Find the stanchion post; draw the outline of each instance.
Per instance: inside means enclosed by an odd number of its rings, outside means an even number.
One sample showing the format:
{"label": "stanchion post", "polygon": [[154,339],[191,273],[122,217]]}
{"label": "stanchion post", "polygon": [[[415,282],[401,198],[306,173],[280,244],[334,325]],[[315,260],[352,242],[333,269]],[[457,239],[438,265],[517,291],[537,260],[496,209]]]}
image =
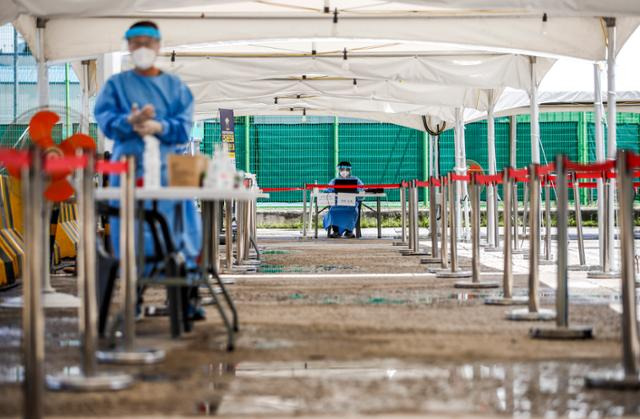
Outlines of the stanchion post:
{"label": "stanchion post", "polygon": [[476,173],[471,174],[471,181],[469,185],[469,189],[471,204],[471,227],[472,249],[472,277],[471,281],[457,282],[454,285],[455,288],[470,288],[477,289],[496,288],[500,285],[496,282],[481,282],[480,279],[480,218],[480,187],[477,182]]}
{"label": "stanchion post", "polygon": [[307,207],[307,192],[306,187],[303,187],[302,191],[303,202],[302,223],[302,232],[303,238],[307,238],[307,227],[306,223]]}
{"label": "stanchion post", "polygon": [[25,253],[23,279],[23,307],[22,311],[23,333],[22,343],[24,360],[23,411],[25,418],[41,418],[44,414],[44,313],[42,303],[42,275],[45,267],[41,256],[43,252],[40,236],[44,226],[42,214],[43,209],[42,198],[43,191],[41,174],[42,170],[42,154],[36,149],[31,150],[30,168],[23,167],[21,171],[25,243]]}
{"label": "stanchion post", "polygon": [[232,257],[233,249],[232,212],[232,200],[226,200],[225,203],[225,247],[226,259],[225,268],[230,274],[232,271],[233,255]]}
{"label": "stanchion post", "polygon": [[503,172],[503,196],[504,200],[503,213],[504,225],[503,229],[504,233],[503,259],[503,297],[491,298],[485,299],[485,304],[492,305],[520,305],[527,304],[527,298],[513,297],[513,280],[512,257],[511,239],[512,227],[511,223],[512,217],[511,205],[514,182],[509,175],[509,168],[505,168]]}
{"label": "stanchion post", "polygon": [[575,174],[572,177],[574,196],[575,214],[577,233],[578,242],[579,258],[580,265],[582,266],[586,265],[586,261],[584,244],[584,240],[582,224],[582,218],[581,205],[579,197],[578,183]]}
{"label": "stanchion post", "polygon": [[610,242],[613,238],[613,234],[611,234],[610,229],[613,225],[613,222],[609,222],[613,209],[611,206],[614,200],[609,196],[613,194],[612,184],[611,186],[612,179],[608,179],[607,172],[603,172],[604,191],[603,204],[604,220],[598,220],[598,222],[603,224],[602,248],[600,250],[602,254],[602,271],[591,271],[587,272],[587,277],[594,279],[608,279],[620,277],[620,272],[614,272],[612,269],[612,256],[611,249],[612,247]]}
{"label": "stanchion post", "polygon": [[[563,155],[557,155],[555,164],[557,173],[556,189],[557,199],[557,240],[558,244],[557,249],[557,277],[556,300],[556,328],[532,328],[529,335],[534,338],[551,339],[586,339],[594,337],[592,327],[586,326],[569,327],[569,320],[568,266],[568,250],[566,244],[568,241],[568,198],[567,173]],[[576,200],[579,199],[576,195]]]}
{"label": "stanchion post", "polygon": [[449,187],[449,211],[450,221],[449,225],[450,239],[451,271],[441,271],[435,274],[437,278],[468,278],[472,276],[470,271],[458,271],[457,246],[457,215],[455,202],[457,195],[457,181],[453,181],[452,173],[449,173],[448,181]]}
{"label": "stanchion post", "polygon": [[633,166],[628,164],[629,152],[619,150],[617,154],[617,164],[620,211],[621,257],[622,278],[621,283],[622,314],[621,318],[622,350],[622,358],[623,372],[609,372],[602,375],[589,375],[586,379],[585,383],[587,387],[598,388],[611,388],[625,390],[640,390],[640,347],[637,317],[636,282],[634,265],[635,251],[634,238],[635,240],[633,204],[634,194],[632,172]]}
{"label": "stanchion post", "polygon": [[550,190],[551,190],[548,176],[545,176],[545,259],[550,262],[551,258],[551,207],[550,203],[551,201],[550,194],[551,196]]}
{"label": "stanchion post", "polygon": [[528,309],[518,309],[507,313],[507,320],[544,320],[548,321],[555,319],[555,313],[551,310],[540,308],[538,291],[539,287],[539,260],[540,240],[539,236],[540,230],[540,216],[539,211],[540,205],[540,180],[538,174],[538,164],[532,163],[529,167],[528,174],[529,180],[528,189],[529,193],[530,211],[528,215],[529,227],[529,252]]}
{"label": "stanchion post", "polygon": [[120,225],[120,275],[124,290],[123,301],[123,340],[122,347],[114,350],[98,351],[96,355],[99,362],[110,364],[149,364],[161,362],[165,357],[165,351],[143,348],[136,348],[135,337],[135,326],[137,295],[137,271],[135,233],[136,227],[134,222],[136,209],[135,190],[135,162],[134,157],[130,156],[126,158],[127,169],[121,178]]}
{"label": "stanchion post", "polygon": [[524,183],[523,188],[523,213],[522,217],[523,221],[522,226],[522,234],[525,238],[527,235],[527,227],[529,223],[530,212],[529,197],[530,196],[529,191],[529,183]]}
{"label": "stanchion post", "polygon": [[434,182],[435,178],[431,177],[429,187],[429,229],[431,240],[431,258],[438,258],[438,246],[437,237],[438,233],[437,222],[436,200],[437,192],[437,188]]}
{"label": "stanchion post", "polygon": [[80,220],[80,242],[78,248],[78,276],[79,294],[81,298],[81,307],[79,315],[82,357],[82,367],[79,374],[60,374],[47,377],[47,385],[50,390],[71,391],[94,391],[119,390],[129,387],[133,382],[133,378],[129,374],[111,373],[97,373],[96,363],[97,331],[98,320],[97,311],[96,279],[97,275],[95,231],[96,227],[95,216],[94,177],[94,158],[92,152],[86,152],[87,161],[81,176],[81,192],[78,201]]}
{"label": "stanchion post", "polygon": [[447,202],[447,188],[448,188],[445,177],[440,177],[441,191],[441,268],[446,270],[449,266],[448,256],[447,241],[447,223],[448,219]]}
{"label": "stanchion post", "polygon": [[211,227],[212,231],[211,253],[212,261],[211,261],[213,268],[216,273],[220,272],[220,239],[219,235],[220,231],[220,213],[221,205],[219,201],[214,201],[210,204],[213,206],[212,223]]}
{"label": "stanchion post", "polygon": [[403,246],[407,245],[407,231],[406,198],[406,189],[404,180],[401,181],[399,190],[400,202],[401,231],[400,240],[393,243],[394,246]]}

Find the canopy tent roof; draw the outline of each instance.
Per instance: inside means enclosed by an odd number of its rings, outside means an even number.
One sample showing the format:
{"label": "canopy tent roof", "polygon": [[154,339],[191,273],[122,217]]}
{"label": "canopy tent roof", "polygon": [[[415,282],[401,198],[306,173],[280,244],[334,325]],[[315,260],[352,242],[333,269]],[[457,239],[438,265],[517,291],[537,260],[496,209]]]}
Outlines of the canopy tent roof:
{"label": "canopy tent roof", "polygon": [[[407,115],[401,121],[413,121],[409,126],[425,130],[421,116],[426,112],[434,118],[452,123],[454,119],[453,107],[467,107],[482,110],[487,110],[490,95],[498,96],[504,87],[528,89],[531,78],[531,66],[530,57],[512,54],[483,53],[462,50],[448,51],[440,45],[438,54],[434,52],[434,45],[417,43],[393,45],[399,50],[393,53],[380,51],[390,48],[389,44],[360,41],[360,47],[345,57],[338,47],[340,40],[306,42],[293,40],[288,42],[229,45],[210,45],[166,50],[158,64],[164,69],[180,76],[191,88],[196,96],[196,115],[215,115],[218,108],[232,108],[241,113],[249,109],[262,115],[284,112],[300,113],[302,109],[331,114],[338,112],[352,112],[356,108],[360,116],[372,119],[380,114],[402,113]],[[536,81],[540,81],[555,60],[540,57],[536,63]]]}
{"label": "canopy tent roof", "polygon": [[178,2],[171,0],[82,0],[0,0],[0,23],[12,20],[32,46],[35,39],[35,17],[47,18],[45,56],[47,60],[65,60],[91,57],[101,53],[122,50],[122,34],[133,21],[142,18],[154,19],[162,27],[165,45],[171,47],[204,42],[245,41],[286,39],[292,36],[299,38],[334,38],[359,39],[365,37],[384,41],[434,42],[494,51],[515,52],[537,55],[568,56],[594,60],[604,59],[606,36],[601,16],[617,16],[618,35],[621,45],[637,25],[640,17],[640,3],[626,0],[612,0],[604,3],[598,0],[406,0],[394,1],[344,0],[279,0],[275,2],[226,0],[185,0]]}
{"label": "canopy tent roof", "polygon": [[[307,110],[328,115],[354,111],[369,117],[400,114],[414,126],[422,125],[422,115],[429,114],[434,121],[453,121],[454,107],[470,107],[482,112],[487,108],[490,95],[497,96],[506,88],[526,89],[531,80],[526,55],[545,57],[568,56],[591,60],[605,59],[606,31],[603,16],[616,16],[619,48],[640,22],[640,3],[623,0],[612,0],[603,4],[598,0],[402,0],[398,1],[342,0],[280,0],[276,1],[184,0],[179,3],[173,0],[57,0],[0,0],[0,21],[12,20],[32,47],[35,43],[36,17],[46,18],[44,57],[49,61],[88,58],[107,52],[124,50],[123,33],[132,22],[141,18],[152,19],[160,25],[166,51],[176,50],[176,61],[168,65],[188,82],[196,93],[198,115],[210,114],[223,105],[236,105],[239,113],[252,109],[263,114]],[[536,70],[539,79],[551,65],[552,60],[539,58]],[[286,96],[284,105],[274,103],[277,96]],[[353,79],[357,79],[357,94],[352,87]],[[348,66],[344,66],[344,49],[347,53]]]}
{"label": "canopy tent roof", "polygon": [[[555,62],[542,81],[539,87],[539,99],[541,112],[580,111],[592,111],[594,106],[594,70],[593,63],[572,59],[561,59]],[[640,80],[637,76],[637,70],[640,66],[640,58],[637,53],[640,49],[640,30],[637,30],[629,39],[618,55],[616,73],[617,107],[620,112],[640,112]],[[495,112],[497,116],[501,116],[528,113],[530,104],[529,95],[524,91],[506,87],[496,105]],[[465,119],[472,121],[486,118],[486,112],[469,109],[465,113]],[[601,97],[605,105],[607,100],[606,81],[604,65],[600,64],[602,70],[600,84],[602,91]]]}

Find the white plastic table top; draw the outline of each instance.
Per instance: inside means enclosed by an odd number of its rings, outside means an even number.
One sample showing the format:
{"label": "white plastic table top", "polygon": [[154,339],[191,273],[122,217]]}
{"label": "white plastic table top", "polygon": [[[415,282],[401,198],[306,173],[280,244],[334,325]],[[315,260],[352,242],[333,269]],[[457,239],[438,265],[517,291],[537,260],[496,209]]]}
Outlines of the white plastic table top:
{"label": "white plastic table top", "polygon": [[[165,187],[161,188],[136,188],[134,193],[137,200],[171,200],[198,199],[206,201],[236,200],[237,201],[250,201],[259,198],[268,198],[269,194],[255,191],[218,189],[190,187]],[[121,193],[120,188],[114,187],[108,187],[104,188],[95,188],[95,200],[115,200],[120,199]]]}

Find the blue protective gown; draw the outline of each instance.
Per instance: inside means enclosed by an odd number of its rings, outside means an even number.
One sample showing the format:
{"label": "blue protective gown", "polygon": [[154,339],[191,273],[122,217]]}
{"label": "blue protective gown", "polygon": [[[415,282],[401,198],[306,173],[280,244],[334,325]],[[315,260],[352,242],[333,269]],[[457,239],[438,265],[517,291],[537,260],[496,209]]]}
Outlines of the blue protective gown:
{"label": "blue protective gown", "polygon": [[[143,76],[131,70],[114,75],[108,80],[98,96],[95,106],[95,118],[102,132],[114,142],[111,160],[116,161],[127,155],[135,155],[137,179],[143,176],[143,162],[144,142],[127,120],[134,102],[140,109],[150,103],[155,107],[156,118],[163,126],[163,131],[155,136],[160,140],[161,170],[161,186],[168,186],[167,161],[167,154],[184,154],[192,127],[193,97],[188,87],[176,76],[163,72],[156,76]],[[200,217],[192,200],[184,201],[158,201],[158,210],[166,217],[176,248],[184,254],[188,268],[196,267],[196,259],[200,253],[202,238],[202,227]],[[119,218],[112,218],[110,221],[114,255],[119,256]],[[152,235],[145,224],[145,255],[153,255]],[[110,175],[109,181],[111,186],[120,186],[120,175]],[[110,205],[119,207],[119,201],[111,201]],[[151,202],[145,202],[145,208],[151,208]]]}
{"label": "blue protective gown", "polygon": [[[323,228],[328,231],[331,226],[337,227],[341,236],[346,231],[344,230],[354,231],[356,226],[359,213],[360,205],[353,206],[355,207],[347,206],[331,206],[323,218]],[[364,185],[360,179],[356,177],[343,178],[346,179],[356,179],[358,187]],[[330,185],[335,185],[336,177],[329,182]],[[326,192],[335,192],[335,189],[329,188]],[[358,192],[362,191],[358,188]]]}

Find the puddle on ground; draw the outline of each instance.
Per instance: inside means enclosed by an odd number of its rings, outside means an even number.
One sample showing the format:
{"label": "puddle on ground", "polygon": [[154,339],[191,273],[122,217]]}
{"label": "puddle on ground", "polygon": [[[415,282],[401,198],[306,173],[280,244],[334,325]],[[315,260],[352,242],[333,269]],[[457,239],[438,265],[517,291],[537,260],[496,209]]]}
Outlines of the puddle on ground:
{"label": "puddle on ground", "polygon": [[260,253],[263,255],[273,255],[288,254],[291,252],[288,250],[282,250],[274,249],[270,249],[268,250],[264,250]]}
{"label": "puddle on ground", "polygon": [[[429,364],[411,363],[391,359],[362,361],[335,361],[313,360],[294,362],[244,362],[234,366],[222,364],[209,366],[210,400],[196,404],[199,414],[240,415],[315,415],[403,413],[440,414],[467,414],[559,417],[598,417],[632,415],[640,414],[640,399],[637,392],[587,390],[584,386],[584,378],[588,373],[620,368],[616,363],[570,362],[557,361],[539,362],[473,363],[460,364],[448,363]],[[222,379],[226,384],[220,385]]]}
{"label": "puddle on ground", "polygon": [[[461,304],[473,303],[482,304],[486,298],[494,298],[503,296],[502,292],[458,292],[439,294],[428,294],[421,292],[409,292],[400,292],[390,295],[372,294],[374,295],[350,294],[335,295],[331,294],[315,294],[310,295],[299,292],[294,292],[285,296],[275,297],[279,301],[290,301],[294,303],[315,304],[344,304],[367,305],[403,305],[407,304],[420,305]],[[621,299],[619,295],[613,294],[582,294],[570,296],[570,303],[580,305],[606,305],[620,303]],[[555,300],[555,292],[545,292],[540,294],[541,302],[552,304]],[[515,297],[527,297],[526,291],[513,293]],[[636,300],[640,305],[640,295]]]}
{"label": "puddle on ground", "polygon": [[287,265],[279,265],[262,263],[257,269],[257,272],[262,273],[320,273],[333,272],[339,270],[351,270],[354,268],[350,266],[332,265],[301,266]]}

